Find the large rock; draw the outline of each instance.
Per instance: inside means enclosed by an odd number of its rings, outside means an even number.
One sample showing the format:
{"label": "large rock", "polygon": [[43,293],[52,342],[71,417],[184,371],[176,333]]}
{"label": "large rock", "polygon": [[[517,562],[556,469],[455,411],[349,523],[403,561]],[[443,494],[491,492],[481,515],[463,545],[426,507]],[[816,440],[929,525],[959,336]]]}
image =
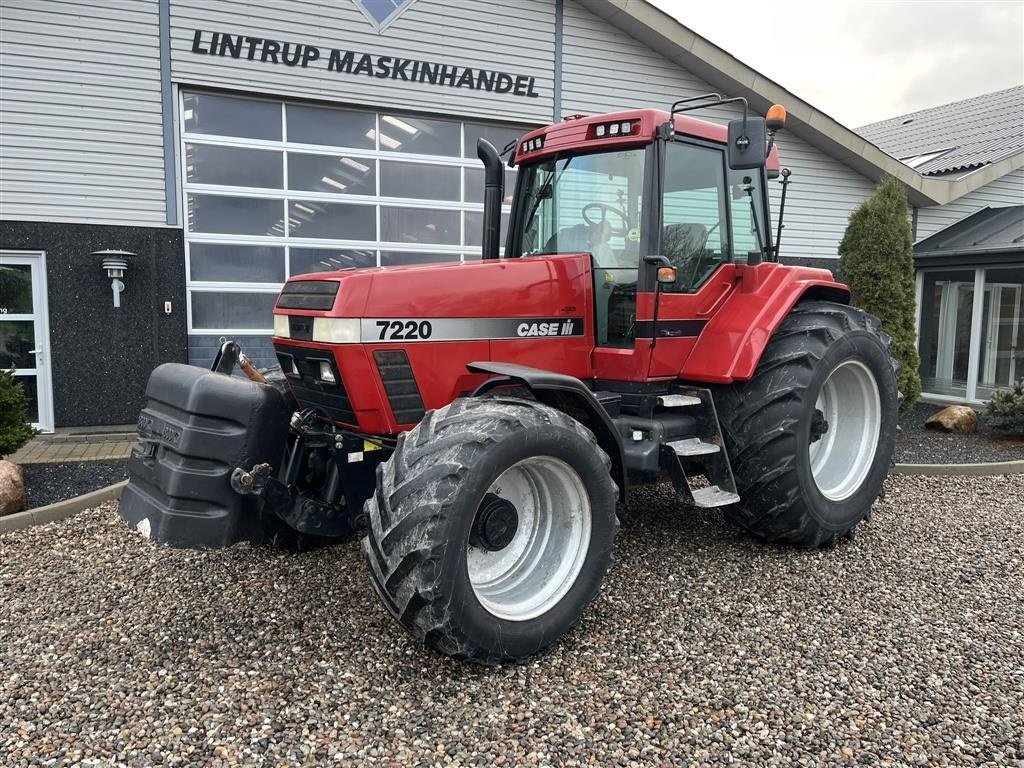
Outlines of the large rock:
{"label": "large rock", "polygon": [[940,431],[949,432],[969,433],[977,431],[979,421],[976,412],[968,406],[952,405],[939,411],[928,418],[925,423],[926,428]]}
{"label": "large rock", "polygon": [[11,514],[18,512],[24,507],[26,499],[24,482],[21,468],[17,465],[5,460],[0,460],[0,516]]}

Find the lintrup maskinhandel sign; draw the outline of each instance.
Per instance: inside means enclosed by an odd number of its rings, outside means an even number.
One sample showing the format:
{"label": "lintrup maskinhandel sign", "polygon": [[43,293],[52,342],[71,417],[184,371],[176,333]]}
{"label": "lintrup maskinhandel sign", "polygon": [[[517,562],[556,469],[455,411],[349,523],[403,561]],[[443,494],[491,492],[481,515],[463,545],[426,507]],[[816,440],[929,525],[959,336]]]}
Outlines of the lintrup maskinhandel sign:
{"label": "lintrup maskinhandel sign", "polygon": [[536,98],[535,77],[531,76],[397,57],[355,52],[333,48],[326,52],[314,45],[286,42],[243,35],[195,30],[191,49],[193,53],[295,67],[325,66],[328,71],[351,75],[421,83]]}

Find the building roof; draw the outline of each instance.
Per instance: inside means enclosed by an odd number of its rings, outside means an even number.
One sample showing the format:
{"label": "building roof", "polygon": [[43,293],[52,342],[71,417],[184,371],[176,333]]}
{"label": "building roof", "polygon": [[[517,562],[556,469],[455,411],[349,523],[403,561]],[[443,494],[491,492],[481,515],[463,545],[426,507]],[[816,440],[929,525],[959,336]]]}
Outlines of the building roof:
{"label": "building roof", "polygon": [[1024,151],[1024,85],[1011,88],[907,114],[870,124],[857,129],[860,134],[889,154],[906,163],[923,175],[937,175],[956,172],[961,173]]}
{"label": "building roof", "polygon": [[916,206],[944,205],[1024,166],[1024,150],[991,163],[959,178],[925,176],[885,152],[870,141],[809,104],[699,35],[645,0],[588,0],[586,8],[724,93],[746,97],[752,108],[763,113],[774,103],[782,103],[788,111],[787,130],[872,180],[893,176],[906,186],[910,203]]}
{"label": "building roof", "polygon": [[915,261],[926,261],[931,265],[947,259],[958,264],[981,260],[1002,261],[998,256],[1016,255],[1014,260],[1024,259],[1024,205],[994,208],[988,207],[974,213],[915,244],[914,249]]}

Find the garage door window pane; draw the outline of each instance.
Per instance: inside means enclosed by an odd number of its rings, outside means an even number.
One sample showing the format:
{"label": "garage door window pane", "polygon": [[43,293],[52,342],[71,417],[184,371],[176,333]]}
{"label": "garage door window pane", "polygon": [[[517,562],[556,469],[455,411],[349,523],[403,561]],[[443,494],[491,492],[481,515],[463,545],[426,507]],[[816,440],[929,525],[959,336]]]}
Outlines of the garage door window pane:
{"label": "garage door window pane", "polygon": [[192,280],[211,281],[281,283],[285,278],[285,266],[284,251],[283,247],[263,246],[248,246],[228,244],[189,243],[190,276]]}
{"label": "garage door window pane", "polygon": [[188,194],[188,210],[189,230],[193,232],[219,233],[249,235],[266,235],[279,236],[283,235],[283,201],[278,199],[266,199],[234,197],[200,194]]}
{"label": "garage door window pane", "polygon": [[413,198],[417,199],[458,201],[460,196],[459,168],[425,164],[381,161],[381,195],[387,197]]}
{"label": "garage door window pane", "polygon": [[352,268],[376,267],[376,252],[371,250],[334,249],[314,248],[299,248],[291,247],[289,254],[290,274],[294,276],[313,272],[330,271]]}
{"label": "garage door window pane", "polygon": [[279,102],[252,100],[215,95],[189,93],[183,97],[185,130],[189,132],[267,140],[281,140],[281,108]]}
{"label": "garage door window pane", "polygon": [[454,211],[389,207],[381,206],[381,241],[407,243],[446,244],[458,245],[460,241],[460,212]]}
{"label": "garage door window pane", "polygon": [[310,201],[291,201],[289,208],[289,232],[292,237],[355,240],[375,240],[375,206]]}
{"label": "garage door window pane", "polygon": [[[465,235],[465,243],[472,246],[481,247],[482,243],[483,213],[466,212]],[[504,213],[501,215],[500,230],[500,238],[499,245],[504,246],[509,219],[509,214]]]}
{"label": "garage door window pane", "polygon": [[374,114],[370,113],[290,104],[286,106],[288,138],[290,142],[371,149],[375,148],[374,134],[376,122]]}
{"label": "garage door window pane", "polygon": [[374,195],[376,188],[375,160],[366,158],[356,158],[334,155],[324,155],[304,154],[289,152],[288,157],[289,168],[288,175],[289,188],[296,190],[343,194]]}
{"label": "garage door window pane", "polygon": [[194,329],[270,329],[273,325],[272,313],[277,297],[276,293],[194,292],[192,294],[192,319]]}
{"label": "garage door window pane", "polygon": [[186,144],[186,181],[192,183],[280,189],[282,185],[283,169],[282,152],[191,144]]}
{"label": "garage door window pane", "polygon": [[386,151],[458,157],[460,152],[461,138],[461,123],[416,117],[392,115],[380,115],[380,150]]}
{"label": "garage door window pane", "polygon": [[[483,203],[484,185],[484,172],[482,167],[465,168],[465,181],[464,202]],[[516,170],[506,169],[504,176],[504,189],[503,204],[511,204],[513,199],[516,181]]]}
{"label": "garage door window pane", "polygon": [[403,251],[381,251],[381,266],[393,266],[423,264],[460,261],[460,254],[426,253]]}
{"label": "garage door window pane", "polygon": [[485,124],[465,123],[465,142],[463,156],[469,158],[477,158],[476,148],[478,137],[488,140],[500,154],[505,146],[514,141],[532,129],[525,128],[497,126]]}

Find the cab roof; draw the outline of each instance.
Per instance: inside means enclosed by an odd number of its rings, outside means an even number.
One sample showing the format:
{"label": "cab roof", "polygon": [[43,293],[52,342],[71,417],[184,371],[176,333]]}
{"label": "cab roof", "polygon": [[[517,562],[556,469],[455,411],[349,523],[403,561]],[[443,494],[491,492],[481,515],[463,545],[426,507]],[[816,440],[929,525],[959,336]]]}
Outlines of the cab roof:
{"label": "cab roof", "polygon": [[[533,130],[520,138],[515,154],[515,163],[531,162],[568,151],[584,152],[640,146],[651,143],[656,137],[658,128],[670,119],[668,111],[648,108],[629,110],[590,116],[576,115],[567,117],[560,122]],[[725,125],[698,119],[685,114],[675,114],[674,129],[677,134],[722,144],[727,143],[727,129]],[[767,165],[769,171],[779,170],[778,147],[772,146]],[[610,134],[607,127],[618,126],[628,122],[632,127],[628,135],[617,131],[615,135]],[[540,140],[539,148],[527,149],[536,139]],[[607,128],[602,136],[596,135],[602,126]]]}

